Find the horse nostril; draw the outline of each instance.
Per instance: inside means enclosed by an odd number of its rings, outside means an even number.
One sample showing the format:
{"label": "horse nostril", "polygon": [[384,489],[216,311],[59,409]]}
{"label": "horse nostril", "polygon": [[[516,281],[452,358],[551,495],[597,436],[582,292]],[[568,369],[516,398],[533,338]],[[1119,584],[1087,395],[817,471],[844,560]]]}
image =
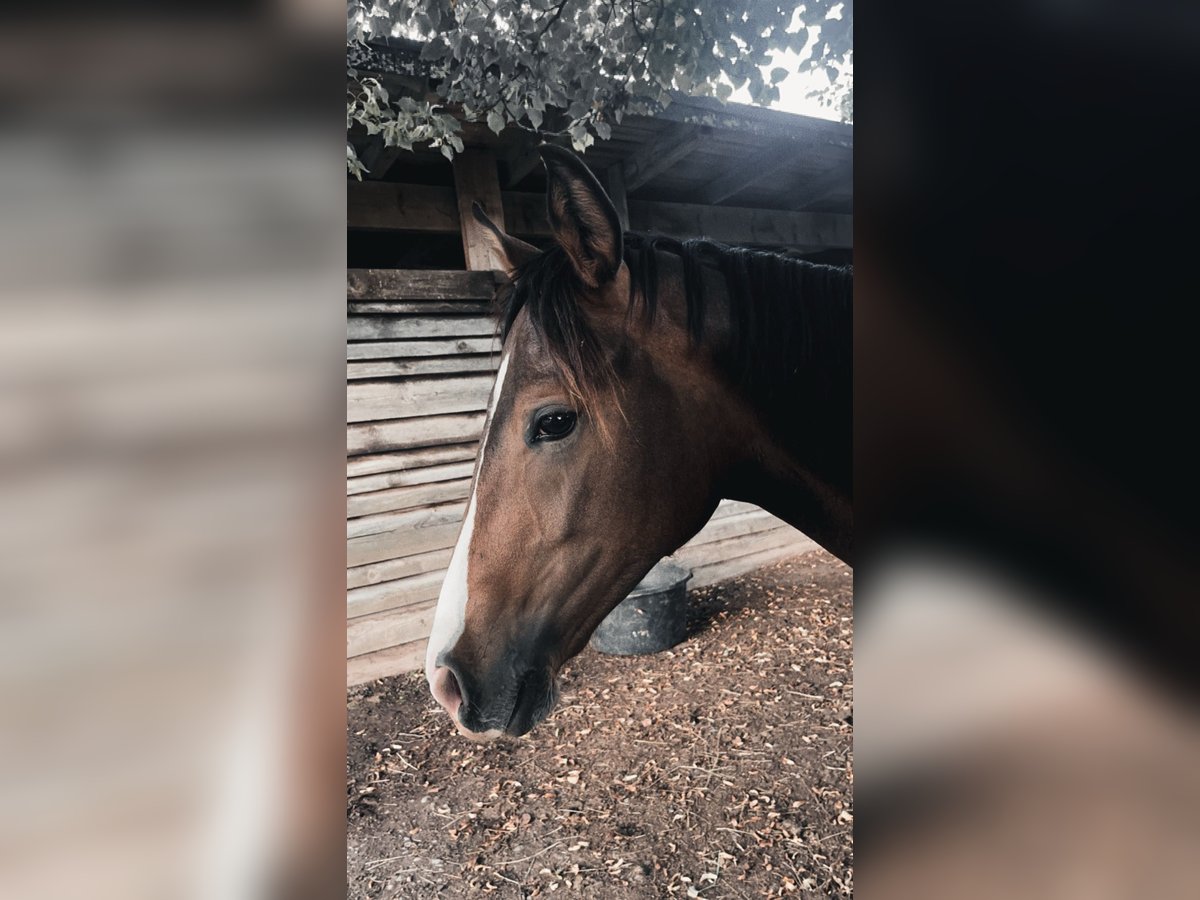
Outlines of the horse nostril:
{"label": "horse nostril", "polygon": [[458,679],[450,668],[445,666],[440,666],[435,669],[434,676],[431,682],[431,691],[436,701],[449,713],[452,718],[457,718],[457,713],[462,701],[462,694]]}

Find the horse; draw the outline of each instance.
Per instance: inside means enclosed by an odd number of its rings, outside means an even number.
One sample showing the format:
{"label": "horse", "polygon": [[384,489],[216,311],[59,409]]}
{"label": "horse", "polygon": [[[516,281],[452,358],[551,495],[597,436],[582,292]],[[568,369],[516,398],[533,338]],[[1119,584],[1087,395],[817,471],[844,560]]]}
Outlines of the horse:
{"label": "horse", "polygon": [[544,250],[506,234],[475,204],[473,215],[486,229],[508,275],[496,298],[502,348],[464,518],[436,606],[425,671],[432,695],[464,736],[481,741],[525,734],[549,714],[556,700],[556,677],[563,664],[582,650],[596,627],[661,558],[677,550],[704,526],[723,497],[754,503],[795,526],[843,561],[852,564],[851,339],[852,268],[810,263],[787,255],[702,241],[625,233],[612,201],[584,163],[564,148],[544,144],[539,150],[547,174],[547,210],[554,241]]}

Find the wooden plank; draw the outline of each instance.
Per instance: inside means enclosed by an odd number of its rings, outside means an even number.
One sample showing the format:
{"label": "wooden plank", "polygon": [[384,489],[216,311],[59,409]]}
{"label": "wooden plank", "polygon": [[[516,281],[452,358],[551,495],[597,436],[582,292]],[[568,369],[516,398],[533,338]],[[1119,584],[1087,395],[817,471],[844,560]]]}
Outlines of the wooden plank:
{"label": "wooden plank", "polygon": [[350,658],[425,638],[431,633],[435,602],[431,601],[422,604],[351,620],[347,628],[347,656]]}
{"label": "wooden plank", "polygon": [[477,202],[492,221],[503,230],[505,226],[503,206],[495,157],[491,151],[478,148],[468,148],[454,156],[452,162],[457,207],[467,270],[492,271],[504,268],[500,254],[495,250],[488,229],[473,216],[472,207]]}
{"label": "wooden plank", "polygon": [[447,301],[361,301],[347,302],[347,315],[422,315],[426,316],[442,314],[463,315],[491,315],[492,309],[491,304],[481,301],[459,300]]}
{"label": "wooden plank", "polygon": [[349,180],[348,185],[347,226],[351,228],[395,229],[417,232],[454,233],[459,231],[459,218],[453,188],[435,186]]}
{"label": "wooden plank", "polygon": [[[402,452],[374,454],[347,460],[347,475],[349,479],[383,472],[408,472],[417,477],[430,470],[425,467],[435,467],[467,460],[473,461],[477,453],[477,445],[472,442],[449,446],[408,450]],[[417,480],[403,482],[397,482],[392,485],[423,483]],[[439,480],[436,476],[424,480]]]}
{"label": "wooden plank", "polygon": [[622,168],[626,191],[633,191],[681,161],[701,144],[707,137],[710,129],[702,126],[682,126],[668,131],[641,148],[635,155],[623,163]]}
{"label": "wooden plank", "polygon": [[481,437],[485,417],[483,413],[445,415],[350,425],[347,430],[347,451],[348,455],[430,447],[476,441]]}
{"label": "wooden plank", "polygon": [[347,516],[352,518],[386,512],[417,508],[467,498],[470,489],[471,477],[450,481],[440,481],[351,495],[347,499]]}
{"label": "wooden plank", "polygon": [[371,653],[347,660],[347,686],[351,687],[383,678],[423,669],[428,641],[423,639]]}
{"label": "wooden plank", "polygon": [[347,567],[354,567],[452,547],[456,541],[461,522],[409,530],[396,530],[347,540]]}
{"label": "wooden plank", "polygon": [[839,214],[753,209],[737,207],[719,207],[691,204],[638,201],[630,199],[629,203],[632,228],[637,231],[648,231],[679,238],[702,237],[728,243],[743,243],[813,249],[820,248],[850,248],[853,244],[853,216]]}
{"label": "wooden plank", "polygon": [[413,511],[388,513],[352,519],[347,521],[347,537],[351,539],[359,537],[391,533],[399,531],[418,531],[425,528],[460,522],[465,511],[466,503],[452,503]]}
{"label": "wooden plank", "polygon": [[769,177],[797,160],[804,148],[794,141],[770,146],[748,158],[732,163],[696,195],[698,202],[709,205],[718,203]]}
{"label": "wooden plank", "polygon": [[[756,209],[741,207],[716,207],[692,204],[629,200],[630,225],[633,230],[654,232],[677,238],[707,237],[718,241],[811,249],[831,247],[848,248],[852,246],[853,216],[840,214]],[[504,192],[502,198],[506,230],[511,234],[527,237],[550,236],[546,218],[544,194]],[[374,227],[447,233],[459,231],[453,193],[445,190],[439,202],[449,205],[449,219],[405,217],[397,211],[390,217],[374,213]],[[389,190],[398,186],[365,182],[358,186],[367,192]],[[395,206],[395,201],[372,201],[374,208]]]}
{"label": "wooden plank", "polygon": [[347,590],[395,580],[414,575],[444,571],[448,565],[452,552],[452,547],[432,551],[392,560],[386,560],[376,563],[347,569]]}
{"label": "wooden plank", "polygon": [[495,379],[489,374],[352,382],[347,387],[347,416],[350,423],[407,418],[485,410]]}
{"label": "wooden plank", "polygon": [[820,202],[844,187],[853,188],[853,160],[849,159],[836,166],[831,170],[814,179],[799,192],[792,200],[792,205],[800,209],[804,209]]}
{"label": "wooden plank", "polygon": [[718,562],[695,569],[688,587],[703,587],[744,574],[755,569],[789,558],[807,553],[816,548],[815,542],[809,544],[799,540],[795,545],[786,545],[752,554]]}
{"label": "wooden plank", "polygon": [[687,545],[674,553],[673,558],[681,565],[694,569],[742,556],[784,546],[795,546],[810,539],[793,529],[776,528],[763,532],[757,532],[736,536],[725,540],[699,545]]}
{"label": "wooden plank", "polygon": [[759,509],[711,520],[702,530],[687,543],[692,546],[722,540],[739,535],[769,530],[773,528],[790,527],[769,513]]}
{"label": "wooden plank", "polygon": [[415,317],[402,316],[355,316],[347,318],[347,336],[349,340],[383,340],[407,338],[486,336],[495,334],[498,326],[492,317],[468,316]]}
{"label": "wooden plank", "polygon": [[347,274],[347,300],[492,300],[496,287],[495,273],[482,271],[375,269],[348,269]]}
{"label": "wooden plank", "polygon": [[444,374],[460,374],[470,372],[495,372],[499,362],[499,355],[479,355],[473,356],[438,357],[401,360],[388,359],[371,362],[348,362],[347,367],[347,380],[357,380],[398,376],[426,376]]}
{"label": "wooden plank", "polygon": [[468,478],[474,473],[474,450],[472,446],[472,456],[466,461],[406,470],[384,471],[359,477],[352,477],[347,479],[347,492],[348,496],[401,487]]}
{"label": "wooden plank", "polygon": [[488,337],[478,337],[454,339],[362,342],[347,344],[347,356],[349,360],[364,359],[391,359],[436,356],[450,356],[458,354],[500,353],[502,348],[498,338],[494,336]]}
{"label": "wooden plank", "polygon": [[[453,504],[403,512],[348,520],[347,568],[443,549],[452,546],[457,537],[466,504]],[[370,529],[380,527],[380,520],[387,519],[397,521],[394,526],[375,531]]]}
{"label": "wooden plank", "polygon": [[[445,576],[445,569],[439,569],[403,578],[353,589],[347,592],[347,617],[352,621],[363,616],[420,605],[437,599]],[[425,635],[411,635],[411,640]]]}
{"label": "wooden plank", "polygon": [[737,514],[754,511],[760,508],[751,503],[726,499],[719,502],[716,510],[710,518],[710,521]]}
{"label": "wooden plank", "polygon": [[851,153],[853,146],[853,125],[739,103],[722,103],[714,98],[694,97],[672,91],[672,102],[652,117],[634,116],[625,119],[631,126],[649,123],[660,129],[662,120],[691,124],[701,124],[733,133],[737,140],[750,141],[756,138],[778,138],[801,139],[811,143],[824,143]]}

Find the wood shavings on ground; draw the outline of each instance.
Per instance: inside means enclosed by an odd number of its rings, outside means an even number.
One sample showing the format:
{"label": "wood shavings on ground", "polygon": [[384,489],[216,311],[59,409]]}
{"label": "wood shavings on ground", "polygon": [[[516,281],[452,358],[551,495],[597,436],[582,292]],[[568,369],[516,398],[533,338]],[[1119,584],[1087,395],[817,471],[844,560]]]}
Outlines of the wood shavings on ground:
{"label": "wood shavings on ground", "polygon": [[586,649],[563,673],[560,702],[550,717],[522,739],[481,746],[462,739],[429,696],[422,672],[396,676],[349,692],[348,869],[351,898],[450,897],[489,893],[499,897],[730,898],[851,896],[852,890],[852,579],[850,569],[823,552],[814,552],[691,593],[690,638],[670,651],[646,657],[608,657]]}

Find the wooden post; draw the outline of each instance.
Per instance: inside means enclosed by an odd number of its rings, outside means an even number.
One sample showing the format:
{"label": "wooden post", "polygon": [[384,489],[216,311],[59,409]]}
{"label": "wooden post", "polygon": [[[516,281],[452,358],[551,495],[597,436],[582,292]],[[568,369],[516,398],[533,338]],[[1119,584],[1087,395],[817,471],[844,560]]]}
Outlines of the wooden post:
{"label": "wooden post", "polygon": [[617,163],[608,167],[605,174],[605,185],[607,192],[617,211],[623,229],[629,230],[629,216],[625,181],[623,168],[621,163]]}
{"label": "wooden post", "polygon": [[504,267],[493,249],[486,228],[475,219],[472,210],[472,202],[478,201],[491,220],[504,229],[503,206],[495,157],[489,150],[470,148],[454,157],[453,168],[458,212],[467,270],[495,270]]}

